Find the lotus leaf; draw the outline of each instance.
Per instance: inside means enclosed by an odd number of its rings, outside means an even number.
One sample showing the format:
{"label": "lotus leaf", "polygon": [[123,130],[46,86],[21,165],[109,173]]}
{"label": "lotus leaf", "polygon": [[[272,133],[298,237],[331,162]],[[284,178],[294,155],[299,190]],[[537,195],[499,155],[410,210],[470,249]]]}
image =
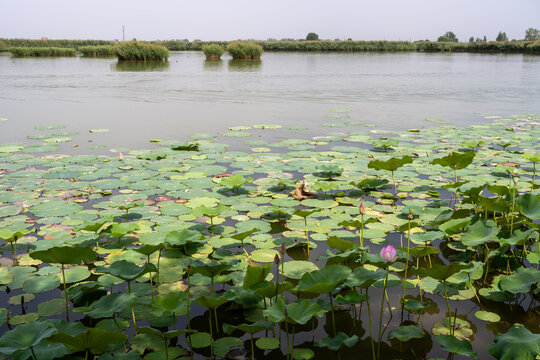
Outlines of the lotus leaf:
{"label": "lotus leaf", "polygon": [[477,353],[473,351],[471,343],[467,340],[458,340],[455,336],[451,335],[440,335],[436,337],[436,338],[440,345],[442,349],[448,351],[448,352],[466,356],[474,358],[477,358]]}
{"label": "lotus leaf", "polygon": [[330,293],[351,274],[350,268],[342,265],[332,265],[319,270],[314,271],[304,274],[300,280],[298,287],[300,291],[310,292],[320,294],[326,294]]}
{"label": "lotus leaf", "polygon": [[495,335],[494,344],[488,346],[489,353],[499,360],[532,360],[540,354],[540,335],[531,333],[529,330],[521,326],[515,325],[507,332]]}
{"label": "lotus leaf", "polygon": [[412,272],[416,275],[424,276],[428,276],[439,281],[443,281],[447,279],[451,276],[463,270],[472,268],[475,265],[471,263],[472,264],[447,264],[449,265],[441,264],[436,264],[429,268],[419,268],[413,267]]}
{"label": "lotus leaf", "polygon": [[433,160],[431,164],[435,165],[439,165],[449,167],[455,170],[459,170],[465,168],[471,164],[476,155],[476,152],[471,152],[459,153],[454,152],[444,157]]}
{"label": "lotus leaf", "polygon": [[63,344],[75,352],[80,351],[89,351],[93,354],[103,354],[111,343],[123,343],[128,339],[126,334],[119,332],[113,332],[95,328],[88,328],[86,332],[74,336],[61,332],[58,333],[49,338],[49,342],[55,342]]}
{"label": "lotus leaf", "polygon": [[75,246],[65,246],[63,247],[53,247],[46,250],[30,252],[30,258],[39,260],[44,263],[55,264],[53,263],[66,264],[77,264],[83,261],[91,261],[95,259],[98,254],[89,247]]}
{"label": "lotus leaf", "polygon": [[215,339],[214,346],[214,351],[215,355],[222,357],[225,357],[227,354],[231,349],[232,348],[236,346],[242,346],[243,344],[242,340],[236,337],[223,337],[216,340]]}
{"label": "lotus leaf", "polygon": [[10,355],[17,351],[28,349],[35,346],[45,339],[53,335],[57,330],[50,322],[44,321],[39,322],[31,322],[27,324],[17,326],[15,329],[5,332],[0,339],[0,353]]}
{"label": "lotus leaf", "polygon": [[462,234],[461,241],[464,245],[473,247],[497,239],[497,235],[499,232],[499,228],[496,223],[492,220],[477,220],[474,224],[470,225],[466,228],[466,231]]}
{"label": "lotus leaf", "polygon": [[516,198],[516,202],[520,207],[520,212],[525,216],[531,219],[536,221],[540,221],[540,195],[529,194],[525,194]]}
{"label": "lotus leaf", "polygon": [[154,265],[150,263],[146,263],[144,266],[140,267],[133,263],[129,261],[123,260],[112,263],[109,267],[99,266],[96,267],[95,272],[109,274],[113,276],[117,277],[125,281],[131,281],[136,279],[147,273],[152,272],[156,273],[157,269]]}
{"label": "lotus leaf", "polygon": [[101,297],[98,301],[91,305],[90,310],[86,313],[91,317],[96,319],[98,318],[111,317],[115,314],[119,313],[129,308],[134,305],[138,298],[134,295],[125,293],[113,293],[108,295]]}
{"label": "lotus leaf", "polygon": [[334,338],[327,337],[314,344],[319,347],[327,348],[334,351],[338,351],[343,345],[350,347],[354,346],[358,340],[358,336],[356,335],[349,337],[343,332],[339,332]]}
{"label": "lotus leaf", "polygon": [[534,268],[518,268],[514,274],[504,277],[500,279],[499,285],[502,290],[510,292],[514,294],[520,293],[524,293],[528,292],[533,284],[540,282],[540,271]]}
{"label": "lotus leaf", "polygon": [[378,170],[396,171],[396,170],[405,165],[413,162],[412,156],[405,156],[401,158],[391,158],[385,161],[379,160],[374,160],[368,163],[368,168]]}
{"label": "lotus leaf", "polygon": [[257,339],[255,343],[258,348],[264,350],[271,350],[279,348],[280,344],[280,340],[275,338],[270,338],[265,337]]}
{"label": "lotus leaf", "polygon": [[400,326],[391,330],[388,334],[388,338],[389,340],[393,339],[397,339],[402,342],[407,341],[414,338],[423,338],[425,333],[423,329],[419,329],[418,327],[414,326]]}

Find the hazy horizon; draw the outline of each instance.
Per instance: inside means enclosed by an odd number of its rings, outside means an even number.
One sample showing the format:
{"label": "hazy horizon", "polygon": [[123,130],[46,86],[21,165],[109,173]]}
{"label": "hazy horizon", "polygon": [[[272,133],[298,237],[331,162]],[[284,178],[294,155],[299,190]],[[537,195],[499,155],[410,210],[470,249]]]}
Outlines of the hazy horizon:
{"label": "hazy horizon", "polygon": [[454,32],[461,42],[467,42],[470,36],[494,40],[499,31],[506,32],[508,39],[523,39],[528,27],[540,28],[540,0],[522,0],[512,3],[500,0],[479,0],[472,2],[461,0],[450,2],[442,0],[415,0],[408,2],[396,0],[384,0],[374,3],[367,3],[350,0],[339,0],[329,5],[323,2],[299,0],[293,2],[281,0],[262,0],[256,3],[245,0],[238,0],[226,3],[215,0],[185,4],[171,0],[161,0],[151,4],[138,0],[117,0],[113,2],[103,0],[85,1],[52,0],[45,2],[34,0],[20,0],[16,1],[0,0],[0,11],[4,16],[0,26],[0,38],[97,39],[105,40],[122,39],[122,26],[125,26],[125,39],[156,40],[186,39],[215,40],[305,38],[309,32],[316,32],[321,39],[386,40],[433,40],[448,31]]}

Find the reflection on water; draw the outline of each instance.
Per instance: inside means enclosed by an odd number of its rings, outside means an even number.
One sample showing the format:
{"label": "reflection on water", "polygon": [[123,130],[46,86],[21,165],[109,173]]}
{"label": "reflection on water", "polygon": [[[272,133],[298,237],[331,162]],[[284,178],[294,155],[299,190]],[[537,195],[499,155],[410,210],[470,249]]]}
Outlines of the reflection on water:
{"label": "reflection on water", "polygon": [[162,61],[119,61],[116,63],[111,65],[111,69],[114,71],[129,71],[133,72],[146,71],[167,71],[171,63]]}
{"label": "reflection on water", "polygon": [[247,72],[251,72],[260,71],[262,67],[262,61],[260,60],[251,60],[237,59],[233,59],[228,61],[228,70],[230,71]]}
{"label": "reflection on water", "polygon": [[204,60],[203,65],[205,70],[214,71],[219,70],[223,70],[224,65],[224,61],[220,59],[218,60]]}

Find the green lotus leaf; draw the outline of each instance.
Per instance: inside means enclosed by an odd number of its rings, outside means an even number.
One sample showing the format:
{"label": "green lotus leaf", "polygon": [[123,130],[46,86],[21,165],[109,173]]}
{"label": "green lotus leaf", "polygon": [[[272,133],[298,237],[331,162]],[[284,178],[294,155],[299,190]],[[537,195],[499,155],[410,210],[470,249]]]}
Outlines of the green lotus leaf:
{"label": "green lotus leaf", "polygon": [[0,153],[10,153],[17,152],[23,150],[23,146],[13,145],[1,145],[0,148]]}
{"label": "green lotus leaf", "polygon": [[208,207],[204,205],[199,206],[199,207],[192,209],[192,213],[196,216],[199,217],[204,216],[212,218],[220,215],[227,211],[228,211],[228,207],[223,205],[219,205],[216,207]]}
{"label": "green lotus leaf", "polygon": [[219,184],[229,188],[238,188],[245,184],[250,182],[254,180],[251,177],[245,178],[240,174],[237,174],[232,176],[221,178],[220,179]]}
{"label": "green lotus leaf", "polygon": [[540,162],[540,152],[525,152],[522,154],[522,158],[526,159],[534,163]]}
{"label": "green lotus leaf", "polygon": [[458,340],[455,336],[451,335],[440,335],[436,337],[436,338],[440,345],[442,349],[454,354],[462,355],[474,358],[477,358],[477,353],[473,351],[471,343],[467,340]]}
{"label": "green lotus leaf", "polygon": [[8,271],[9,270],[3,267],[0,267],[0,285],[7,285],[11,283],[14,279],[14,277],[12,273]]}
{"label": "green lotus leaf", "polygon": [[272,249],[257,249],[259,250],[254,250],[251,254],[251,258],[253,261],[265,263],[273,262],[275,258],[275,256],[279,254],[276,250]]}
{"label": "green lotus leaf", "polygon": [[141,254],[148,256],[161,249],[165,246],[162,244],[152,245],[146,244],[144,245],[143,245],[138,248],[134,248],[133,250]]}
{"label": "green lotus leaf", "polygon": [[49,138],[44,140],[45,143],[61,143],[68,142],[72,141],[72,138],[68,137],[52,137],[54,138]]}
{"label": "green lotus leaf", "polygon": [[[66,283],[76,283],[86,279],[92,275],[86,266],[75,266],[77,267],[73,267],[66,269],[64,274],[65,276]],[[57,275],[60,279],[62,276],[61,274],[57,274]]]}
{"label": "green lotus leaf", "polygon": [[361,293],[357,291],[354,290],[349,292],[344,296],[340,294],[336,296],[335,300],[338,305],[351,305],[358,304],[364,301],[367,301],[368,299],[367,295]]}
{"label": "green lotus leaf", "polygon": [[91,133],[97,133],[108,132],[111,130],[104,128],[100,128],[102,129],[92,129],[88,131]]}
{"label": "green lotus leaf", "polygon": [[[434,255],[439,254],[439,252],[435,247],[429,246],[418,246],[413,248],[409,248],[409,255],[413,257],[414,258],[424,257],[430,255]],[[398,249],[403,251],[406,253],[407,252],[407,248],[403,247],[398,248]]]}
{"label": "green lotus leaf", "polygon": [[439,229],[448,235],[452,235],[457,234],[463,231],[464,227],[470,224],[470,218],[459,218],[457,219],[452,219],[448,221],[447,221],[439,226]]}
{"label": "green lotus leaf", "polygon": [[166,243],[171,246],[181,246],[185,245],[189,243],[200,243],[204,237],[203,234],[197,231],[186,229],[179,231],[173,231],[168,233],[165,238]]}
{"label": "green lotus leaf", "polygon": [[499,287],[503,290],[514,294],[521,293],[526,293],[530,290],[532,285],[536,283],[540,282],[540,271],[535,268],[518,268],[514,274],[500,278]]}
{"label": "green lotus leaf", "polygon": [[228,270],[239,262],[235,259],[229,262],[222,262],[212,261],[214,262],[205,263],[199,260],[194,261],[191,265],[192,267],[192,273],[197,274],[197,273],[208,277],[213,277],[223,272]]}
{"label": "green lotus leaf", "polygon": [[477,220],[474,224],[470,225],[466,228],[466,231],[462,234],[461,241],[464,245],[472,247],[483,244],[490,241],[497,239],[497,235],[499,232],[499,228],[496,223],[492,220]]}
{"label": "green lotus leaf", "polygon": [[424,330],[419,328],[415,326],[400,326],[391,330],[388,334],[388,340],[397,339],[403,342],[415,338],[423,338],[424,334],[425,334]]}
{"label": "green lotus leaf", "polygon": [[292,355],[293,359],[298,360],[308,360],[312,359],[315,355],[313,351],[314,350],[302,348],[295,348],[293,351]]}
{"label": "green lotus leaf", "polygon": [[265,280],[272,268],[272,264],[266,264],[262,266],[255,263],[250,263],[247,268],[242,287],[245,289],[248,289],[254,285],[258,284]]}
{"label": "green lotus leaf", "polygon": [[39,316],[48,316],[59,313],[65,311],[65,303],[63,299],[55,299],[43,302],[38,305],[38,312]]}
{"label": "green lotus leaf", "polygon": [[500,333],[494,336],[494,344],[488,346],[488,352],[498,360],[531,360],[536,358],[540,353],[540,334],[534,334],[522,326],[514,325],[505,333]]}
{"label": "green lotus leaf", "polygon": [[159,295],[153,298],[151,304],[152,308],[152,312],[157,316],[161,316],[165,313],[170,313],[176,316],[182,316],[187,314],[187,293],[183,292],[171,292],[171,293]]}
{"label": "green lotus leaf", "polygon": [[129,308],[134,305],[137,300],[137,296],[132,294],[122,293],[113,293],[102,297],[90,307],[90,311],[86,312],[89,316],[96,319],[99,318],[103,318],[112,317],[114,314],[119,313]]}
{"label": "green lotus leaf", "polygon": [[113,223],[107,230],[111,235],[115,237],[120,238],[128,234],[129,233],[134,232],[140,229],[140,227],[137,223],[131,222],[127,222],[125,223]]}
{"label": "green lotus leaf", "polygon": [[320,294],[326,294],[330,293],[351,274],[350,268],[342,265],[334,265],[323,268],[323,269],[310,272],[303,275],[298,285],[299,290],[303,292],[310,292]]}
{"label": "green lotus leaf", "polygon": [[50,276],[40,276],[32,277],[26,280],[23,285],[23,291],[29,293],[39,293],[49,291],[54,289],[60,286],[60,279],[56,276],[52,275]]}
{"label": "green lotus leaf", "polygon": [[413,267],[412,270],[413,274],[421,276],[428,276],[439,281],[443,281],[447,279],[451,276],[463,270],[472,268],[475,265],[471,263],[469,264],[435,264],[430,268],[419,268]]}
{"label": "green lotus leaf", "polygon": [[282,321],[286,318],[285,313],[286,305],[283,299],[280,298],[270,306],[266,308],[263,312],[264,316],[268,318],[268,320],[274,321],[274,322],[278,323]]}
{"label": "green lotus leaf", "polygon": [[61,343],[63,344],[74,352],[81,351],[89,351],[93,354],[101,354],[105,352],[110,344],[115,343],[124,343],[127,339],[127,335],[121,332],[115,332],[94,328],[89,328],[84,332],[74,336],[61,332],[54,335],[47,340],[50,342],[57,343]]}
{"label": "green lotus leaf", "polygon": [[321,316],[326,312],[318,304],[308,300],[302,299],[298,301],[285,306],[288,312],[287,319],[290,322],[296,323],[302,325],[306,324],[313,316]]}
{"label": "green lotus leaf", "polygon": [[432,302],[428,301],[418,301],[410,299],[405,298],[403,301],[404,308],[408,311],[412,312],[417,314],[421,312],[421,310],[430,306]]}
{"label": "green lotus leaf", "polygon": [[431,164],[444,166],[456,170],[464,169],[471,164],[476,155],[476,152],[471,152],[459,153],[454,152],[444,157],[435,159],[429,163]]}
{"label": "green lotus leaf", "polygon": [[279,348],[280,344],[280,340],[275,338],[262,337],[262,338],[257,339],[255,343],[258,348],[264,350],[271,350]]}
{"label": "green lotus leaf", "polygon": [[31,258],[39,260],[44,263],[55,264],[77,264],[83,261],[92,261],[97,257],[97,253],[89,247],[75,246],[65,246],[61,247],[53,247],[46,250],[36,251],[30,253]]}
{"label": "green lotus leaf", "polygon": [[319,209],[314,209],[308,210],[302,209],[298,209],[294,211],[293,215],[299,216],[303,218],[305,218],[314,213],[320,211]]}
{"label": "green lotus leaf", "polygon": [[315,343],[315,346],[329,349],[334,351],[338,351],[343,345],[350,347],[354,346],[358,340],[358,336],[356,335],[349,337],[343,332],[339,332],[334,338],[327,337]]}
{"label": "green lotus leaf", "polygon": [[529,238],[532,233],[532,229],[524,231],[522,231],[519,229],[514,229],[514,230],[511,237],[507,238],[500,238],[500,242],[501,246],[508,245],[523,245]]}
{"label": "green lotus leaf", "polygon": [[76,203],[63,201],[53,200],[49,200],[51,201],[44,202],[38,205],[31,207],[28,211],[35,215],[37,217],[61,217],[68,216],[84,209],[82,206]]}
{"label": "green lotus leaf", "polygon": [[226,296],[222,294],[213,293],[209,295],[203,295],[193,300],[195,302],[198,304],[203,306],[209,309],[214,309],[224,304],[230,300],[226,297]]}
{"label": "green lotus leaf", "polygon": [[[338,206],[338,204],[336,201],[332,200],[309,199],[308,199],[303,201],[300,203],[304,206],[323,209],[324,208],[332,208],[336,206]],[[297,214],[295,210],[295,215],[297,215],[302,216],[298,214]]]}
{"label": "green lotus leaf", "polygon": [[520,207],[520,212],[525,216],[531,219],[536,221],[540,221],[540,195],[529,194],[525,194],[516,198],[516,202]]}
{"label": "green lotus leaf", "polygon": [[30,229],[28,229],[22,228],[15,231],[13,231],[10,229],[6,228],[2,228],[1,230],[0,228],[0,239],[11,243],[16,241],[22,237],[34,231],[35,230],[34,228]]}
{"label": "green lotus leaf", "polygon": [[405,157],[399,158],[393,157],[385,161],[379,160],[374,160],[368,163],[368,168],[378,170],[396,171],[396,170],[405,165],[413,162],[413,158],[410,156],[403,156]]}
{"label": "green lotus leaf", "polygon": [[491,322],[496,322],[500,321],[500,316],[495,313],[486,311],[478,311],[475,313],[475,317],[481,320]]}
{"label": "green lotus leaf", "polygon": [[345,284],[350,287],[356,287],[367,288],[372,285],[376,281],[384,278],[386,274],[385,270],[381,269],[374,271],[369,270],[363,267],[357,267],[347,278]]}
{"label": "green lotus leaf", "polygon": [[109,274],[113,276],[117,277],[125,281],[131,281],[136,279],[149,272],[157,273],[157,269],[154,265],[150,263],[146,263],[141,268],[132,262],[125,260],[121,260],[113,263],[108,267],[101,266],[97,266],[95,270],[96,273],[100,273]]}
{"label": "green lotus leaf", "polygon": [[232,348],[236,346],[242,346],[244,342],[240,339],[236,337],[223,337],[216,340],[215,339],[214,346],[214,354],[221,357],[225,357],[227,354],[231,349]]}
{"label": "green lotus leaf", "polygon": [[0,338],[0,353],[10,355],[16,351],[28,349],[40,343],[44,339],[48,338],[58,331],[50,322],[40,321],[42,322],[32,322],[18,326],[14,329],[6,332]]}
{"label": "green lotus leaf", "polygon": [[224,323],[223,325],[223,329],[226,334],[230,334],[236,330],[240,330],[241,331],[252,335],[256,333],[261,331],[270,329],[276,325],[272,322],[264,321],[260,321],[250,324],[246,324],[232,325]]}

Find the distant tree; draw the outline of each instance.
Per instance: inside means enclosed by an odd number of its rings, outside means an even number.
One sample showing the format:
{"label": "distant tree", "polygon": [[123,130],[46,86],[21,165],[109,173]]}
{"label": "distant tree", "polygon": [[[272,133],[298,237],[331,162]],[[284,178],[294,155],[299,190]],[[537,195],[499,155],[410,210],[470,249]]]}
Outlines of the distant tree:
{"label": "distant tree", "polygon": [[507,36],[505,32],[499,32],[496,38],[497,43],[498,42],[503,41],[508,41],[508,40]]}
{"label": "distant tree", "polygon": [[444,34],[437,39],[438,42],[458,42],[458,39],[454,33],[450,31],[449,31]]}
{"label": "distant tree", "polygon": [[474,42],[474,38],[472,35],[469,39],[469,43],[470,43]]}
{"label": "distant tree", "polygon": [[484,34],[483,42],[487,42],[487,38]]}
{"label": "distant tree", "polygon": [[306,40],[311,41],[315,41],[319,40],[319,38],[318,34],[311,32],[306,36]]}
{"label": "distant tree", "polygon": [[478,37],[475,39],[475,42],[482,42],[482,39]]}
{"label": "distant tree", "polygon": [[540,30],[535,28],[528,28],[525,33],[525,38],[524,40],[534,41],[535,40],[540,40]]}

